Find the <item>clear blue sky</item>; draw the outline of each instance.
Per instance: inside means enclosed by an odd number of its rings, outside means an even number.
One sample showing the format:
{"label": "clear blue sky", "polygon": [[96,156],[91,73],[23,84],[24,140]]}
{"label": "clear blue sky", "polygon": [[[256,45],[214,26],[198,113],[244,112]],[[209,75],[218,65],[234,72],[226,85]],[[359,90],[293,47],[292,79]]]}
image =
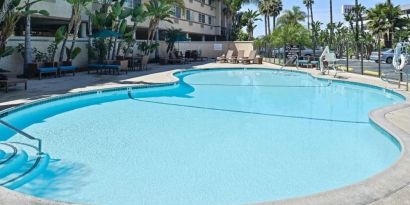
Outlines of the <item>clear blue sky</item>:
{"label": "clear blue sky", "polygon": [[[322,22],[323,23],[329,23],[330,19],[329,14],[330,7],[329,6],[329,0],[315,0],[315,3],[313,7],[314,19]],[[333,0],[333,14],[335,22],[343,21],[342,9],[342,5],[353,5],[355,0]],[[283,2],[284,10],[292,8],[294,6],[300,6],[302,10],[306,12],[306,7],[302,4],[303,0],[282,0]],[[264,35],[264,25],[263,21],[258,21],[256,28],[254,32],[254,36]],[[359,0],[359,3],[363,4],[368,8],[372,7],[376,4],[385,1],[381,0]],[[395,5],[406,4],[410,4],[410,0],[391,0]],[[258,5],[249,4],[251,5],[244,5],[241,10],[245,10],[249,9],[256,10]],[[261,16],[262,20],[263,20],[263,16]]]}

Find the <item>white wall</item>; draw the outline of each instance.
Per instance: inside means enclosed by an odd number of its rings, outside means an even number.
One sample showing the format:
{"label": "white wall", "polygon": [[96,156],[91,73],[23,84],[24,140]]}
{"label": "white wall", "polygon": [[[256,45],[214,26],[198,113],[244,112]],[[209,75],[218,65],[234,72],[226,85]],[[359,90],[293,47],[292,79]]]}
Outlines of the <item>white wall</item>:
{"label": "white wall", "polygon": [[[250,41],[239,42],[223,41],[203,41],[205,42],[196,41],[192,42],[188,41],[183,42],[175,43],[175,47],[179,50],[183,52],[187,50],[201,50],[203,56],[213,58],[220,56],[224,53],[226,53],[228,49],[233,49],[236,54],[238,50],[245,50],[245,56],[249,55],[249,53],[253,48],[253,43]],[[23,73],[23,59],[20,53],[14,53],[13,55],[0,59],[0,68],[11,71],[12,73],[19,74]],[[79,47],[83,50],[81,52],[73,62],[73,66],[74,65],[81,67],[86,67],[88,62],[88,54],[87,56],[88,48],[87,50],[88,39],[79,39],[74,46]],[[46,52],[48,46],[55,40],[51,37],[32,37],[32,47],[36,48],[42,52]],[[8,42],[7,46],[16,46],[20,43],[24,44],[24,37],[12,37]],[[159,50],[160,57],[164,57],[167,45],[164,41],[160,41],[160,52]],[[61,45],[60,43],[55,57],[55,61],[58,61]],[[221,50],[215,50],[214,47],[215,44],[223,46]],[[135,45],[134,50],[134,54],[142,54]],[[71,46],[71,41],[67,41],[67,46]],[[152,54],[150,58],[154,58],[154,54]]]}
{"label": "white wall", "polygon": [[[0,60],[0,68],[11,71],[16,74],[20,74],[23,73],[23,64],[24,62],[21,54],[16,52],[13,55],[5,57]],[[76,42],[75,47],[80,47],[82,51],[72,63],[79,66],[85,66],[88,61],[87,49],[88,39],[78,39]],[[32,48],[36,48],[42,52],[46,52],[49,45],[54,41],[54,37],[32,37]],[[7,46],[11,46],[16,47],[20,43],[24,45],[24,37],[13,37],[8,40]],[[58,61],[60,48],[61,48],[61,43],[57,50],[56,56],[55,57],[55,61]],[[71,41],[67,41],[67,46],[71,46]]]}

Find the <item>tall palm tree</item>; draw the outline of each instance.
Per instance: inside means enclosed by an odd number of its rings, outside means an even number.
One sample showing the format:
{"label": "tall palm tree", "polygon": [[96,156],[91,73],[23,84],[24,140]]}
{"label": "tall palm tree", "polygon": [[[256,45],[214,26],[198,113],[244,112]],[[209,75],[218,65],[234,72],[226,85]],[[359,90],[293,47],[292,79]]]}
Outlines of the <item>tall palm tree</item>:
{"label": "tall palm tree", "polygon": [[153,41],[157,31],[158,26],[160,22],[161,21],[165,21],[171,23],[172,23],[171,18],[170,20],[171,16],[175,13],[172,10],[172,5],[166,3],[165,0],[150,0],[149,2],[145,3],[145,6],[147,10],[149,22],[148,33],[147,41],[148,40],[151,45]]}
{"label": "tall palm tree", "polygon": [[270,7],[271,1],[269,0],[262,0],[258,2],[258,6],[260,13],[264,15],[265,34],[266,37],[269,33],[268,30],[269,22],[269,18],[271,11],[270,13],[271,5]]}
{"label": "tall palm tree", "polygon": [[66,0],[71,6],[71,15],[69,23],[64,37],[62,46],[60,52],[59,62],[61,63],[63,61],[64,51],[66,50],[65,46],[69,37],[72,31],[73,38],[72,41],[71,46],[68,53],[66,53],[67,57],[67,61],[70,60],[70,55],[74,48],[75,42],[78,35],[80,24],[81,26],[81,14],[84,9],[93,1],[91,0]]}
{"label": "tall palm tree", "polygon": [[399,6],[396,6],[392,5],[392,3],[388,1],[385,5],[386,9],[386,17],[387,19],[389,24],[388,25],[389,29],[386,35],[386,43],[385,41],[386,47],[391,48],[393,47],[394,33],[396,32],[397,28],[400,28],[406,26],[401,23],[402,21],[403,23],[403,18],[401,17],[402,13],[402,12]]}
{"label": "tall palm tree", "polygon": [[25,39],[24,60],[24,74],[26,74],[27,68],[29,63],[32,63],[32,56],[31,35],[31,15],[36,14],[47,16],[49,15],[48,11],[44,10],[31,10],[31,7],[35,4],[42,1],[43,0],[37,0],[33,1],[29,0],[26,0],[23,4],[23,6],[16,8],[20,10],[18,14],[19,16],[24,17],[25,17]]}
{"label": "tall palm tree", "polygon": [[[241,8],[241,6],[244,2],[244,0],[223,0],[223,2],[226,6],[225,10],[224,11],[227,17],[228,21],[233,25],[235,21],[235,17],[237,13]],[[229,28],[228,29],[227,36],[228,40],[232,40],[229,38],[231,38],[233,30]]]}
{"label": "tall palm tree", "polygon": [[276,28],[276,19],[280,14],[280,13],[283,9],[283,7],[282,0],[273,0],[271,7],[271,15],[273,19],[272,18],[273,22],[273,26],[272,30]]}
{"label": "tall palm tree", "polygon": [[310,18],[309,20],[311,13],[311,9],[310,11],[311,3],[312,0],[303,0],[303,4],[306,6],[307,12],[307,18],[308,18],[307,20],[308,30],[310,30]]}
{"label": "tall palm tree", "polygon": [[332,48],[332,41],[334,33],[333,18],[333,5],[332,0],[329,1],[330,9],[330,31],[329,44],[329,48]]}
{"label": "tall palm tree", "polygon": [[381,75],[381,41],[382,35],[386,33],[389,29],[389,23],[387,19],[386,12],[386,5],[384,4],[378,4],[373,8],[368,10],[367,13],[368,20],[369,20],[367,24],[368,27],[371,31],[377,38],[378,54],[378,70],[379,78]]}
{"label": "tall palm tree", "polygon": [[304,21],[306,17],[306,13],[302,11],[301,11],[300,7],[296,6],[295,6],[291,8],[293,9],[287,10],[285,10],[282,16],[279,17],[278,22],[278,23],[282,25],[285,24],[300,24],[300,22]]}
{"label": "tall palm tree", "polygon": [[308,9],[308,29],[309,31],[311,27],[311,29],[313,46],[313,53],[314,57],[316,54],[316,50],[317,38],[316,39],[317,33],[316,35],[314,34],[315,30],[313,28],[315,21],[314,23],[313,12],[313,8],[314,0],[303,0],[303,2],[306,6]]}
{"label": "tall palm tree", "polygon": [[249,9],[243,13],[242,18],[243,23],[246,27],[246,30],[248,34],[248,39],[249,41],[253,40],[253,32],[256,27],[255,23],[256,21],[260,21],[259,15],[260,15],[258,11],[254,11]]}

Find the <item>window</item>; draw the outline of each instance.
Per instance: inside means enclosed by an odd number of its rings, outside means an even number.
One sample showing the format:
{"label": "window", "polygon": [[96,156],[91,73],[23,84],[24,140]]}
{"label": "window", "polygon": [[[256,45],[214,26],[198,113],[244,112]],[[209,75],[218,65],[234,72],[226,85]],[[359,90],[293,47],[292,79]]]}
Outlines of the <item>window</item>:
{"label": "window", "polygon": [[208,24],[212,25],[212,16],[208,16]]}
{"label": "window", "polygon": [[177,7],[175,7],[175,17],[180,18],[181,18],[181,8]]}
{"label": "window", "polygon": [[205,23],[205,15],[200,13],[199,12],[198,18],[199,16],[198,21],[201,23]]}
{"label": "window", "polygon": [[187,9],[186,12],[186,18],[187,20],[191,20],[191,15],[190,10]]}

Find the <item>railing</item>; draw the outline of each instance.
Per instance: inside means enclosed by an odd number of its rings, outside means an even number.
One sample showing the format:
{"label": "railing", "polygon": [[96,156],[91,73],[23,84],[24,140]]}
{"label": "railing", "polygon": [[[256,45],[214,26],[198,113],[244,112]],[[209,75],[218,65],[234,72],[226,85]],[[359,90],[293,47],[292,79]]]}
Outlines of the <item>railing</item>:
{"label": "railing", "polygon": [[37,141],[37,147],[38,153],[36,154],[41,155],[42,153],[42,140],[34,137],[21,130],[6,122],[2,120],[0,120],[0,124],[2,124],[9,128],[10,129],[18,133],[31,140]]}
{"label": "railing", "polygon": [[289,64],[294,62],[295,60],[296,62],[296,68],[299,69],[299,57],[296,53],[295,55],[291,56],[288,61],[285,62],[280,68],[280,69],[284,69],[285,66],[289,65]]}

